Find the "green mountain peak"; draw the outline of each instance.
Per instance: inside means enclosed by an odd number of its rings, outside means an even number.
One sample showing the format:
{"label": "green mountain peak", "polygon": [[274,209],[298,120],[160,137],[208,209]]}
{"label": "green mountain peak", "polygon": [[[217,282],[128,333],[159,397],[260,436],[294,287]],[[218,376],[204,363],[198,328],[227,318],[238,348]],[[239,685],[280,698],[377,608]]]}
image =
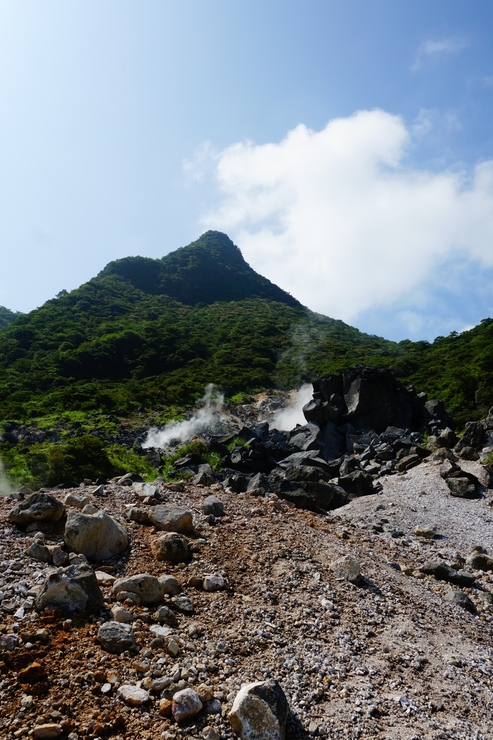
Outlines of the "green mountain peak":
{"label": "green mountain peak", "polygon": [[263,298],[295,307],[301,307],[300,303],[288,293],[255,272],[244,259],[240,250],[226,234],[216,231],[208,231],[196,241],[171,253],[160,259],[153,259],[141,257],[130,257],[110,262],[98,276],[98,278],[114,275],[121,277],[142,292],[154,295],[166,295],[182,303],[189,305],[203,304],[208,305],[220,301],[237,301],[249,298]]}

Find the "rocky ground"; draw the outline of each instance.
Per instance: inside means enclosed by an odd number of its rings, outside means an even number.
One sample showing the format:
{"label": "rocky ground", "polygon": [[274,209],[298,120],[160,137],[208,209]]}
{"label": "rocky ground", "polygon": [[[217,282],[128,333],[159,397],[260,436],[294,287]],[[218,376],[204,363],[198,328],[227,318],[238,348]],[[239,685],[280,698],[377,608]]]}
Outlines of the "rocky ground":
{"label": "rocky ground", "polygon": [[[1,499],[0,590],[1,603],[0,706],[0,736],[8,738],[46,737],[89,738],[234,738],[226,716],[242,683],[274,677],[283,688],[291,708],[287,737],[299,738],[317,735],[330,738],[485,739],[493,737],[493,574],[475,569],[464,561],[476,544],[493,551],[491,492],[475,500],[453,498],[438,472],[440,463],[430,459],[404,474],[382,479],[382,491],[324,515],[298,510],[271,494],[266,497],[232,493],[218,484],[212,487],[158,485],[159,500],[192,509],[195,533],[187,537],[193,552],[191,563],[172,565],[154,560],[149,544],[156,532],[125,517],[125,506],[139,502],[136,487],[113,484],[74,490],[125,524],[132,544],[126,555],[97,569],[105,603],[101,616],[68,619],[56,613],[37,613],[32,607],[37,589],[51,567],[24,554],[36,536],[8,523],[7,514],[16,501]],[[138,648],[115,655],[106,651],[96,637],[102,622],[113,618],[110,611],[117,603],[112,595],[113,578],[140,573],[175,575],[194,609],[188,614],[170,597],[163,598],[176,614],[171,650],[156,639],[156,608],[121,604],[129,613]],[[205,691],[214,697],[194,719],[180,724],[160,713],[161,700],[188,686]],[[463,589],[425,574],[419,569],[427,560],[444,561],[477,577],[473,587]],[[360,562],[361,578],[356,586],[332,565],[346,555]],[[117,691],[124,683],[144,688],[151,698],[139,706],[130,706]],[[213,519],[203,514],[203,500],[213,492],[224,504],[225,516]],[[199,587],[205,573],[226,577],[227,589],[208,592]],[[48,545],[63,541],[63,528],[39,524]],[[449,600],[459,590],[470,598],[472,612]],[[472,473],[479,464],[460,462]],[[18,644],[9,643],[8,635],[18,635]],[[68,491],[53,491],[63,501]]]}

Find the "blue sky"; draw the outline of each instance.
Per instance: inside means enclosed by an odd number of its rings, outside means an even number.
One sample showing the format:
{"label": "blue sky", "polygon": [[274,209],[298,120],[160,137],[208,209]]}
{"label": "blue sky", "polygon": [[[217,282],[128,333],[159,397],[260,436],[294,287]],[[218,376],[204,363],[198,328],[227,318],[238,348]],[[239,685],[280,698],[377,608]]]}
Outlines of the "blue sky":
{"label": "blue sky", "polygon": [[391,339],[428,339],[473,325],[493,313],[493,5],[489,1],[281,0],[70,0],[0,0],[0,305],[29,312],[63,289],[71,290],[98,273],[110,260],[134,254],[158,257],[197,238],[207,227],[226,231],[241,248],[248,263],[313,309]]}

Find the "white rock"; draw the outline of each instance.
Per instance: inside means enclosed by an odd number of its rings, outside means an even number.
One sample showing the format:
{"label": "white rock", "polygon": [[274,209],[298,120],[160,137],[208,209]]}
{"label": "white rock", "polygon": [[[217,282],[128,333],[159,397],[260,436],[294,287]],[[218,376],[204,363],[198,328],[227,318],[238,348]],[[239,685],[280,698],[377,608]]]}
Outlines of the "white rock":
{"label": "white rock", "polygon": [[123,684],[118,689],[118,695],[128,704],[132,706],[141,706],[149,701],[149,693],[145,690],[129,684]]}

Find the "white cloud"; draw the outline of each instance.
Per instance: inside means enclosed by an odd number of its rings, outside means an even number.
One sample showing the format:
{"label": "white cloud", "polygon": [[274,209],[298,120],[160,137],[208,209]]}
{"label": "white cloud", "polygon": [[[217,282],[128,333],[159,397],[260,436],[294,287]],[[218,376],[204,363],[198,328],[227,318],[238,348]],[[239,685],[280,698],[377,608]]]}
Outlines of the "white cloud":
{"label": "white cloud", "polygon": [[401,118],[380,110],[359,112],[348,118],[332,120],[318,133],[300,124],[278,144],[236,143],[214,156],[216,177],[223,201],[204,221],[207,227],[229,232],[252,267],[285,289],[313,310],[352,322],[360,313],[374,307],[390,305],[419,288],[443,264],[456,258],[475,260],[486,266],[493,266],[493,160],[478,164],[473,173],[437,172],[406,168],[403,162],[412,137]]}
{"label": "white cloud", "polygon": [[411,69],[415,71],[419,70],[427,60],[434,59],[448,55],[460,53],[468,44],[466,40],[462,38],[451,37],[446,39],[436,40],[429,39],[423,42],[419,47]]}

